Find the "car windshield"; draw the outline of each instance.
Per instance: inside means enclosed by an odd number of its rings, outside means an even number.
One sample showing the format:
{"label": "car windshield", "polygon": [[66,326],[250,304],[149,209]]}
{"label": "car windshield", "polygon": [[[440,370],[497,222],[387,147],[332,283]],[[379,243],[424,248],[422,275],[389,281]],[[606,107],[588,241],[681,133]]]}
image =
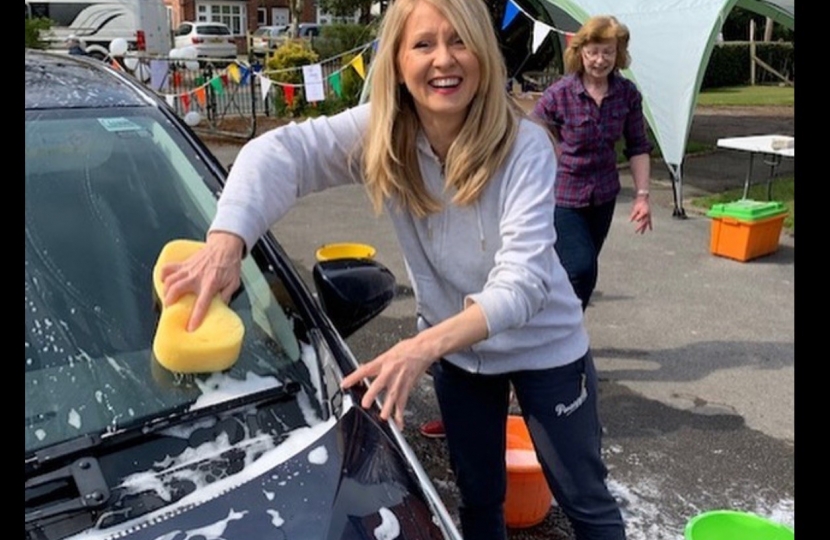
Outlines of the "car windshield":
{"label": "car windshield", "polygon": [[215,196],[221,185],[171,121],[153,107],[122,107],[118,108],[26,111],[25,137],[25,444],[27,453],[86,434],[107,434],[174,411],[188,411],[295,380],[301,385],[314,412],[322,416],[318,363],[284,282],[265,260],[260,247],[243,261],[242,285],[229,306],[243,319],[245,334],[240,359],[224,373],[185,376],[167,371],[153,358],[152,345],[161,308],[153,290],[152,270],[162,248],[173,239],[202,240],[215,210]]}
{"label": "car windshield", "polygon": [[230,35],[230,31],[228,27],[219,25],[203,25],[197,27],[197,33],[203,35]]}

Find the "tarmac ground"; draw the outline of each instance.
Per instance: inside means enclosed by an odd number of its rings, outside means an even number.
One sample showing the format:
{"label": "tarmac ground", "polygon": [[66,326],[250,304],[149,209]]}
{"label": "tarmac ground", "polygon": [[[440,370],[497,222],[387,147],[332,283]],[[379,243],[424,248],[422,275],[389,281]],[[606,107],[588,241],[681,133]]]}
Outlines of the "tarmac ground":
{"label": "tarmac ground", "polygon": [[[605,432],[603,453],[609,468],[608,484],[622,506],[629,540],[683,540],[685,523],[697,514],[718,508],[751,512],[794,527],[794,335],[794,235],[782,232],[776,252],[743,263],[710,253],[711,220],[687,202],[693,197],[743,185],[748,163],[747,154],[719,149],[685,160],[683,178],[685,218],[673,216],[674,198],[669,172],[659,160],[653,160],[651,196],[655,229],[637,236],[627,218],[633,192],[630,175],[622,169],[623,191],[619,198],[610,234],[600,259],[599,283],[585,318],[600,379],[600,410]],[[369,360],[415,330],[413,297],[391,226],[384,216],[375,218],[360,187],[343,187],[303,198],[272,230],[310,286],[315,250],[322,244],[341,241],[367,242],[377,247],[377,260],[390,268],[399,280],[399,294],[388,309],[347,340],[358,360]],[[404,432],[451,514],[456,517],[458,498],[443,439],[423,439],[416,430],[423,421],[439,417],[429,377],[424,378],[410,397]],[[793,108],[699,109],[694,117],[689,139],[714,145],[719,137],[767,134],[794,135]],[[554,502],[544,520],[533,527],[509,530],[509,540],[574,540],[569,524]],[[231,164],[240,145],[208,140],[209,146],[225,165]],[[754,168],[753,182],[766,180],[767,169],[759,165]],[[794,175],[793,160],[784,160],[778,174]]]}

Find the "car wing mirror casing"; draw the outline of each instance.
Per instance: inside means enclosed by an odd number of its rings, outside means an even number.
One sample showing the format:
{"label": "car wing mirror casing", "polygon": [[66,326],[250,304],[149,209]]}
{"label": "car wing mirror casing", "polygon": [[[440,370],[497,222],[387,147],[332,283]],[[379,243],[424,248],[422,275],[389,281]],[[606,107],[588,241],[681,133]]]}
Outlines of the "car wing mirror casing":
{"label": "car wing mirror casing", "polygon": [[376,261],[369,259],[345,258],[318,262],[313,267],[313,279],[321,306],[343,338],[348,337],[382,312],[394,299],[396,288],[396,281],[393,273],[387,268]]}

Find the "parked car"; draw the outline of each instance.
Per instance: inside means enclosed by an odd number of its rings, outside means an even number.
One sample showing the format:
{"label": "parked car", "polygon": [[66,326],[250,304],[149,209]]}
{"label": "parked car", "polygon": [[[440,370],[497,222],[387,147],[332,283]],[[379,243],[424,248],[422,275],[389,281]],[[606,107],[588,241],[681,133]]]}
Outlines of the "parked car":
{"label": "parked car", "polygon": [[225,180],[226,170],[170,107],[129,75],[95,59],[29,50],[25,52],[25,526],[27,539],[102,538],[184,540],[188,538],[341,540],[391,538],[402,540],[459,540],[458,530],[400,430],[379,418],[379,407],[359,407],[365,385],[342,391],[338,383],[358,364],[344,339],[387,307],[394,294],[395,276],[373,259],[339,259],[316,264],[306,285],[271,232],[262,237],[243,261],[242,284],[228,306],[244,321],[244,338],[239,359],[226,372],[184,375],[168,372],[154,357],[151,348],[160,314],[151,272],[163,247],[175,239],[203,240]]}
{"label": "parked car", "polygon": [[198,58],[236,59],[238,54],[236,41],[230,29],[226,24],[214,22],[182,22],[174,31],[174,48],[181,49],[191,47],[196,49]]}
{"label": "parked car", "polygon": [[285,37],[285,33],[288,27],[287,25],[278,25],[276,26],[261,26],[254,31],[251,35],[251,51],[255,56],[262,57],[266,56],[277,47]]}
{"label": "parked car", "polygon": [[[297,35],[293,37],[306,38],[311,38],[318,37],[321,32],[321,28],[319,24],[313,23],[299,23],[297,30]],[[286,33],[288,36],[292,36],[292,30],[290,24],[287,28]]]}
{"label": "parked car", "polygon": [[[266,56],[277,48],[288,39],[292,37],[293,30],[291,25],[279,25],[275,26],[263,26],[258,28],[252,35],[251,44],[251,48],[254,55],[260,57]],[[319,36],[321,32],[321,26],[315,23],[301,23],[297,25],[296,33],[296,37],[303,39],[312,39]]]}

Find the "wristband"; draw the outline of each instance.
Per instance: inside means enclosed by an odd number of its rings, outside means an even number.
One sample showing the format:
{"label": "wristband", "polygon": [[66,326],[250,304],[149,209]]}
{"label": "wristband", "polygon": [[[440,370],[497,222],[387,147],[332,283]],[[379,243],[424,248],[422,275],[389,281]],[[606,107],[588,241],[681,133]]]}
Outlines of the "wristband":
{"label": "wristband", "polygon": [[640,197],[648,197],[649,195],[649,190],[647,189],[638,189],[636,193],[637,196]]}

